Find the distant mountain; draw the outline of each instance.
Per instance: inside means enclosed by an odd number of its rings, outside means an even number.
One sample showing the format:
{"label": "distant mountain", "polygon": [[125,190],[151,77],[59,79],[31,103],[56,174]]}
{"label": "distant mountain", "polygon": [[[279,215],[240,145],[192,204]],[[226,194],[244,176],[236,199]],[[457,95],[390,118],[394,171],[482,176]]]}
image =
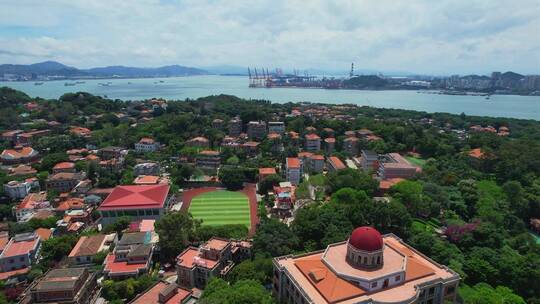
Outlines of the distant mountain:
{"label": "distant mountain", "polygon": [[506,72],[501,74],[501,79],[512,81],[518,81],[524,78],[526,76],[510,71]]}
{"label": "distant mountain", "polygon": [[120,66],[113,66],[93,68],[84,70],[87,73],[91,75],[102,76],[135,77],[157,77],[164,76],[162,77],[178,76],[201,75],[209,74],[205,70],[177,65],[172,65],[168,66],[164,66],[155,68],[143,68]]}
{"label": "distant mountain", "polygon": [[5,74],[11,74],[23,76],[39,75],[50,76],[56,75],[63,76],[70,76],[85,75],[84,71],[81,71],[76,68],[64,65],[60,63],[53,61],[47,61],[28,65],[12,64],[4,64],[0,65],[0,75]]}
{"label": "distant mountain", "polygon": [[164,66],[155,68],[145,68],[118,66],[99,67],[88,69],[79,69],[72,67],[53,61],[47,61],[39,63],[27,65],[11,64],[4,64],[0,65],[0,77],[5,74],[12,74],[19,77],[34,78],[40,76],[59,76],[68,78],[73,77],[162,77],[179,76],[200,75],[209,74],[205,70],[177,65]]}
{"label": "distant mountain", "polygon": [[247,68],[247,67],[228,65],[217,65],[219,66],[214,66],[204,67],[205,70],[212,74],[225,75],[248,75]]}

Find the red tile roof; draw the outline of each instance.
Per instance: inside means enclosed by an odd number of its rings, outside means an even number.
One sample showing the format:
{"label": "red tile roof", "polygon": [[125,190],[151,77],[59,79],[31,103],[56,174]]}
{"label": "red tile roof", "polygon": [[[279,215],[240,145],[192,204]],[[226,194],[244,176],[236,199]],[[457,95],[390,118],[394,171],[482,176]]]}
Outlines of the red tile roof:
{"label": "red tile roof", "polygon": [[2,158],[11,159],[16,159],[29,157],[37,155],[37,151],[30,147],[23,147],[19,149],[8,149],[4,150],[1,154]]}
{"label": "red tile roof", "polygon": [[169,186],[165,184],[159,184],[155,185],[139,185],[119,186],[115,187],[111,194],[107,197],[98,209],[99,210],[130,209],[153,208],[163,208],[169,191]]}

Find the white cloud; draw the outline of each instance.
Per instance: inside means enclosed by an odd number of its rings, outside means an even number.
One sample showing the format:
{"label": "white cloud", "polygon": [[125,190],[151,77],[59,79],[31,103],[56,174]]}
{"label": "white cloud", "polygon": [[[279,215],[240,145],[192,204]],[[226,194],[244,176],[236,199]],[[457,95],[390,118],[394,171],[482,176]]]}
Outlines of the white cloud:
{"label": "white cloud", "polygon": [[44,60],[55,60],[80,67],[119,64],[138,66],[152,66],[168,64],[180,64],[193,66],[232,65],[292,68],[319,68],[347,70],[353,60],[358,68],[382,70],[399,70],[422,73],[485,73],[495,70],[513,70],[524,73],[540,73],[540,0],[521,0],[519,5],[508,1],[345,1],[310,1],[290,0],[262,1],[188,0],[184,1],[58,0],[5,0],[0,11],[0,62],[29,63]]}

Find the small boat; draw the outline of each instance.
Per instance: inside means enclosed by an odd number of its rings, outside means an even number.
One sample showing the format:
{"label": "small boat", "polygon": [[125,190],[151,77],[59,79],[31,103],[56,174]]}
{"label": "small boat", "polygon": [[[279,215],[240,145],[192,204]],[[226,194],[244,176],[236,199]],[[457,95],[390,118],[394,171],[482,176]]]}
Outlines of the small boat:
{"label": "small boat", "polygon": [[79,84],[85,84],[85,81],[77,81],[74,83]]}
{"label": "small boat", "polygon": [[162,80],[158,81],[161,83],[164,83],[164,81]]}
{"label": "small boat", "polygon": [[63,84],[65,85],[63,86],[74,86],[77,84],[75,83],[71,83],[67,82]]}
{"label": "small boat", "polygon": [[35,82],[34,85],[39,86],[37,85],[42,85],[45,83],[43,82]]}

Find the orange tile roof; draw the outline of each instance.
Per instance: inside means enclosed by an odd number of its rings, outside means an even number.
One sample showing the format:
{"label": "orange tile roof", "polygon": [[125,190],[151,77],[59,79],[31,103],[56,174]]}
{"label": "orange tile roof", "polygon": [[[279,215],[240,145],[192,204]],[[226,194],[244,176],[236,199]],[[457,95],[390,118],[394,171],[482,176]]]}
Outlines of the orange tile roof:
{"label": "orange tile roof", "polygon": [[35,230],[35,232],[43,241],[47,240],[51,237],[52,233],[52,230],[47,228],[39,228]]}
{"label": "orange tile roof", "polygon": [[345,169],[346,167],[344,163],[337,157],[333,156],[329,157],[329,159],[330,162],[336,170]]}
{"label": "orange tile roof", "polygon": [[387,190],[391,188],[394,185],[404,180],[403,178],[391,178],[389,179],[385,179],[381,180],[379,184],[379,188],[383,190]]}
{"label": "orange tile roof", "polygon": [[316,134],[306,134],[305,136],[306,140],[320,140],[320,137]]}
{"label": "orange tile roof", "polygon": [[272,167],[268,168],[259,168],[259,175],[269,175],[276,174],[276,172],[275,168],[271,168]]}
{"label": "orange tile roof", "polygon": [[317,154],[313,155],[309,158],[312,160],[323,160],[324,162],[324,156],[322,155]]}
{"label": "orange tile roof", "polygon": [[160,178],[159,176],[145,175],[140,175],[136,177],[134,181],[134,184],[156,184],[158,183]]}
{"label": "orange tile roof", "polygon": [[148,290],[143,293],[133,300],[130,304],[146,304],[151,303],[172,304],[176,304],[181,303],[185,300],[191,295],[191,291],[178,287],[175,293],[171,298],[164,302],[162,302],[159,300],[161,292],[170,286],[170,283],[165,283],[167,282],[160,281]]}
{"label": "orange tile roof", "polygon": [[71,198],[69,199],[64,201],[60,203],[56,209],[58,211],[65,211],[75,209],[83,209],[86,205],[83,199],[79,198]]}
{"label": "orange tile roof", "polygon": [[177,257],[177,261],[178,265],[184,267],[188,268],[192,268],[196,266],[204,267],[208,269],[211,269],[215,267],[218,262],[213,260],[203,258],[199,256],[199,252],[197,248],[191,247],[186,249]]}
{"label": "orange tile roof", "polygon": [[68,169],[74,168],[75,166],[76,165],[72,162],[59,162],[61,163],[57,163],[53,168],[53,170]]}
{"label": "orange tile roof", "polygon": [[361,295],[368,293],[361,288],[352,284],[345,280],[340,278],[324,264],[321,258],[323,254],[318,254],[299,259],[295,261],[295,265],[324,298],[328,302],[332,303]]}
{"label": "orange tile roof", "polygon": [[286,159],[287,168],[300,168],[300,160],[297,158],[290,157]]}
{"label": "orange tile roof", "polygon": [[480,148],[475,148],[477,149],[473,149],[469,152],[469,156],[471,156],[471,157],[480,159],[480,158],[484,157],[484,154]]}
{"label": "orange tile roof", "polygon": [[29,157],[35,155],[37,155],[37,152],[31,147],[23,147],[20,149],[6,149],[1,153],[2,157],[7,158],[15,159]]}

